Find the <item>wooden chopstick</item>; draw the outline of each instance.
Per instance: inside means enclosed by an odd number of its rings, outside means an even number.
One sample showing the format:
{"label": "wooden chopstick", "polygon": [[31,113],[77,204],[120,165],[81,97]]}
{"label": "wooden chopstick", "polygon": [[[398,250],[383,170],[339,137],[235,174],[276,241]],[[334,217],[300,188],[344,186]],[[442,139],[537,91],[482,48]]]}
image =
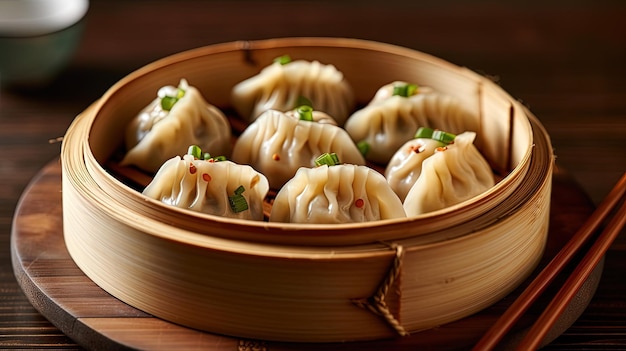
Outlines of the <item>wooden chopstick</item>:
{"label": "wooden chopstick", "polygon": [[540,344],[546,335],[581,287],[597,265],[621,230],[626,222],[626,201],[616,213],[573,272],[535,323],[518,346],[518,350],[527,350],[536,349]]}
{"label": "wooden chopstick", "polygon": [[[472,350],[490,350],[495,347],[518,320],[546,289],[549,285],[571,260],[575,255],[592,236],[618,203],[626,191],[626,172],[620,179],[606,197],[578,231],[520,295],[505,312],[483,336]],[[591,249],[588,254],[589,258],[584,260],[587,266],[580,265],[568,280],[572,280],[571,287],[567,288],[562,294],[567,295],[575,293],[578,285],[576,281],[585,279],[577,278],[573,274],[583,275],[588,271],[593,270],[595,257],[601,258],[608,247],[620,231],[617,227],[623,226],[623,216],[624,207],[623,205],[618,214],[614,219]],[[550,324],[545,328],[538,324],[534,331],[528,334],[523,345],[538,345],[545,334],[553,324],[556,319],[562,310],[559,302],[555,302],[550,315],[542,314],[541,323]]]}

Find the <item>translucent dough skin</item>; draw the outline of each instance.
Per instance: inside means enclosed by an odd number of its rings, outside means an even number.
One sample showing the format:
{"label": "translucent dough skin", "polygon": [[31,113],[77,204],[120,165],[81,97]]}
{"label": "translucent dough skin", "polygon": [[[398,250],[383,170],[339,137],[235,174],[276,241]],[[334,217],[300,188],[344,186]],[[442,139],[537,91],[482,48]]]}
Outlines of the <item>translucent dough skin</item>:
{"label": "translucent dough skin", "polygon": [[[189,86],[186,90],[185,95],[166,113],[160,108],[160,98],[156,99],[143,110],[138,115],[127,128],[126,135],[128,151],[120,164],[125,166],[133,165],[147,172],[154,173],[159,169],[164,162],[171,158],[186,152],[190,145],[197,145],[203,150],[215,156],[223,155],[229,157],[231,150],[231,127],[225,115],[217,108],[207,102],[196,88]],[[146,124],[150,125],[149,131],[142,134],[139,130]],[[152,125],[151,117],[160,116],[160,120]]]}
{"label": "translucent dough skin", "polygon": [[495,182],[492,170],[487,162],[480,153],[473,143],[476,136],[475,132],[465,132],[456,136],[453,144],[447,146],[446,151],[438,151],[423,161],[421,174],[409,191],[404,201],[403,206],[408,217],[414,216],[448,207],[469,199],[493,187]]}
{"label": "translucent dough skin", "polygon": [[411,188],[420,176],[424,160],[434,154],[436,148],[445,145],[442,143],[433,139],[417,138],[409,141],[402,145],[392,157],[385,170],[385,176],[390,186],[403,201]]}
{"label": "translucent dough skin", "polygon": [[[177,156],[165,162],[159,170],[150,184],[144,189],[143,194],[166,204],[195,211],[224,217],[255,220],[260,221],[264,219],[263,208],[263,201],[269,189],[269,185],[266,178],[247,165],[239,165],[230,161],[210,162],[195,159],[190,154],[182,157]],[[241,212],[233,212],[230,206],[229,198],[241,184],[246,189],[242,194],[248,203],[249,209]]]}
{"label": "translucent dough skin", "polygon": [[315,110],[322,111],[333,117],[339,125],[343,125],[345,121],[354,108],[355,104],[354,94],[350,85],[344,78],[343,73],[337,70],[335,66],[323,64],[317,61],[296,60],[283,65],[274,63],[266,67],[257,75],[249,78],[237,84],[232,90],[231,97],[233,107],[242,118],[252,122],[264,112],[271,109],[278,110],[283,112],[295,109],[299,97],[304,97],[310,100]]}
{"label": "translucent dough skin", "polygon": [[331,166],[324,165],[316,168],[300,168],[295,175],[276,195],[270,216],[270,222],[332,224],[362,222],[405,217],[401,201],[389,186],[381,174],[365,166],[346,164]]}
{"label": "translucent dough skin", "polygon": [[292,178],[300,167],[314,167],[316,158],[324,153],[336,153],[341,162],[362,165],[366,164],[364,158],[345,130],[331,124],[304,121],[289,117],[285,113],[274,110],[267,110],[257,120],[248,126],[240,136],[234,146],[232,160],[237,163],[250,165],[267,177],[272,189],[280,189],[288,180]]}
{"label": "translucent dough skin", "polygon": [[426,87],[419,87],[417,94],[409,97],[395,96],[388,91],[393,88],[394,83],[382,86],[367,106],[353,113],[345,123],[345,129],[356,143],[366,141],[370,146],[370,151],[366,154],[366,159],[381,164],[386,164],[401,145],[412,139],[419,127],[427,127],[441,130],[455,134],[461,133],[467,130],[479,130],[479,121],[477,116],[464,109],[457,100],[450,96],[434,92]]}

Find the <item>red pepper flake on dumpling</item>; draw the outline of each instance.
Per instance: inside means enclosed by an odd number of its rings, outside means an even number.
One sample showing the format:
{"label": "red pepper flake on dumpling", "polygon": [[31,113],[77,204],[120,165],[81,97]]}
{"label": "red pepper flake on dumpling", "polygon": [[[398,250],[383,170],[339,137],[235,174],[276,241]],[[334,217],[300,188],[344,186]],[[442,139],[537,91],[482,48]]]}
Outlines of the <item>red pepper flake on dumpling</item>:
{"label": "red pepper flake on dumpling", "polygon": [[409,150],[412,152],[416,153],[420,153],[424,151],[425,149],[425,145],[420,143],[417,144],[409,146]]}

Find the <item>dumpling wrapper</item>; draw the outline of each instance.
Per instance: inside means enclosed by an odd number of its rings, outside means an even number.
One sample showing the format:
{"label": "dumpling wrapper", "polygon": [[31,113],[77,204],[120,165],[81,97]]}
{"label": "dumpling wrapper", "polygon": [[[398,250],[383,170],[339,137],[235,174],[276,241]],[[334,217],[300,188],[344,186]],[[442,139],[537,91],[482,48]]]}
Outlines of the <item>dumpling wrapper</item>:
{"label": "dumpling wrapper", "polygon": [[269,220],[271,222],[333,224],[363,222],[406,217],[401,201],[389,186],[381,174],[366,166],[345,164],[330,166],[325,165],[314,168],[300,168],[294,177],[285,184],[278,193],[275,198]]}
{"label": "dumpling wrapper", "polygon": [[325,153],[336,153],[341,162],[361,165],[365,164],[365,160],[357,147],[347,133],[342,128],[329,124],[299,120],[288,116],[282,112],[274,110],[267,110],[258,119],[247,127],[235,143],[232,158],[234,162],[250,165],[267,177],[272,189],[278,189],[295,175],[296,171],[301,167],[315,167],[315,158]]}
{"label": "dumpling wrapper", "polygon": [[385,170],[384,174],[390,186],[396,193],[403,202],[407,194],[420,175],[422,170],[422,164],[426,158],[432,156],[435,152],[436,148],[444,146],[445,144],[436,140],[425,138],[417,138],[409,141],[402,145],[392,157]]}
{"label": "dumpling wrapper", "polygon": [[369,152],[365,155],[366,159],[381,164],[386,164],[401,145],[413,138],[419,127],[426,127],[437,129],[456,134],[469,130],[476,131],[479,127],[479,118],[467,110],[454,98],[448,95],[438,93],[427,87],[418,87],[417,94],[407,97],[392,95],[394,85],[403,83],[395,82],[381,87],[373,99],[368,105],[352,114],[346,122],[344,127],[356,144],[365,140],[370,146]]}
{"label": "dumpling wrapper", "polygon": [[[147,172],[155,173],[165,161],[186,151],[189,145],[196,145],[215,156],[229,156],[232,148],[230,123],[222,111],[207,102],[195,87],[189,86],[182,79],[181,86],[185,91],[184,96],[177,101],[169,111],[163,110],[161,106],[161,96],[156,98],[133,119],[126,130],[126,147],[128,151],[120,163],[123,166],[133,165]],[[173,87],[165,87],[161,90],[177,89]]]}
{"label": "dumpling wrapper", "polygon": [[286,64],[274,63],[264,68],[260,73],[237,84],[232,90],[231,97],[233,107],[242,118],[252,122],[264,112],[271,109],[283,112],[291,110],[297,107],[299,98],[304,97],[311,101],[314,109],[325,112],[334,118],[339,125],[343,124],[355,106],[355,100],[353,90],[340,71],[335,66],[328,64],[323,64],[317,61],[296,60]]}
{"label": "dumpling wrapper", "polygon": [[[246,165],[240,165],[230,161],[211,162],[197,159],[190,155],[184,155],[183,157],[177,156],[165,162],[159,170],[152,181],[143,191],[144,195],[172,206],[224,217],[254,220],[260,221],[264,219],[263,208],[263,202],[269,190],[269,185],[265,176]],[[245,190],[241,195],[246,199],[249,209],[239,212],[234,212],[230,206],[229,197],[234,195],[235,191],[239,186],[244,186]]]}
{"label": "dumpling wrapper", "polygon": [[408,217],[416,216],[425,213],[442,209],[460,203],[484,192],[494,186],[495,182],[493,172],[488,163],[473,143],[476,136],[475,132],[465,132],[456,136],[454,143],[447,146],[444,151],[437,151],[423,161],[421,173],[419,177],[407,194],[403,204],[406,213]]}

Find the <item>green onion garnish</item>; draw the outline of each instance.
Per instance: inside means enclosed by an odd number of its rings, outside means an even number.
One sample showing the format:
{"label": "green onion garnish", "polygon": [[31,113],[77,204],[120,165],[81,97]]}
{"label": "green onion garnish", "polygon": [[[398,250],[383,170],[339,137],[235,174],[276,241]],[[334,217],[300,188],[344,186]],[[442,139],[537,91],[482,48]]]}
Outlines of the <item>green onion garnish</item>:
{"label": "green onion garnish", "polygon": [[320,166],[325,165],[332,166],[340,164],[340,162],[338,156],[334,153],[325,153],[316,158],[315,163],[316,166]]}
{"label": "green onion garnish", "polygon": [[200,147],[196,145],[193,145],[189,146],[187,154],[191,155],[196,159],[204,159],[203,156],[202,151]]}
{"label": "green onion garnish", "polygon": [[299,120],[308,121],[313,121],[313,109],[311,106],[305,105],[301,105],[303,106],[299,106],[296,110],[296,112],[299,118]]}
{"label": "green onion garnish", "polygon": [[432,135],[432,139],[439,141],[445,144],[449,144],[453,142],[456,136],[456,135],[438,130],[434,130]]}
{"label": "green onion garnish", "polygon": [[432,139],[440,142],[444,144],[449,144],[453,142],[456,136],[455,134],[450,133],[425,127],[420,127],[416,133],[414,138],[423,138]]}
{"label": "green onion garnish", "polygon": [[211,158],[209,158],[216,162],[225,161],[227,160],[226,156],[220,155],[222,156],[218,156]]}
{"label": "green onion garnish", "polygon": [[360,152],[363,156],[366,156],[370,149],[370,145],[367,141],[363,140],[357,143],[357,147]]}
{"label": "green onion garnish", "polygon": [[278,63],[281,65],[283,65],[287,64],[291,62],[291,57],[288,55],[284,55],[279,57],[278,57],[273,60],[273,62]]}
{"label": "green onion garnish", "polygon": [[404,97],[409,97],[415,94],[417,90],[417,85],[413,84],[398,84],[393,87],[393,91],[392,95],[396,95]]}
{"label": "green onion garnish", "polygon": [[169,112],[176,102],[184,96],[185,92],[182,88],[178,88],[176,92],[176,96],[165,96],[161,99],[160,103],[163,110],[164,110]]}
{"label": "green onion garnish", "polygon": [[245,187],[242,185],[240,185],[234,192],[235,195],[241,195],[244,191],[245,193]]}
{"label": "green onion garnish", "polygon": [[240,185],[234,192],[234,196],[229,196],[229,203],[232,210],[232,211],[236,213],[244,211],[248,209],[249,207],[247,202],[245,198],[242,194],[245,190],[244,186]]}
{"label": "green onion garnish", "polygon": [[184,96],[185,92],[183,89],[179,88],[177,90],[176,98],[180,99],[181,98]]}
{"label": "green onion garnish", "polygon": [[166,96],[161,99],[161,105],[162,109],[166,111],[170,111],[171,109],[178,100],[178,98],[169,96]]}
{"label": "green onion garnish", "polygon": [[430,128],[424,127],[420,127],[417,131],[414,137],[415,138],[428,138],[428,139],[432,138],[432,137],[434,130]]}
{"label": "green onion garnish", "polygon": [[210,153],[206,152],[203,153],[200,147],[196,145],[193,145],[189,146],[187,154],[192,156],[196,159],[214,162],[225,161],[228,159],[224,156],[220,156],[212,157]]}

